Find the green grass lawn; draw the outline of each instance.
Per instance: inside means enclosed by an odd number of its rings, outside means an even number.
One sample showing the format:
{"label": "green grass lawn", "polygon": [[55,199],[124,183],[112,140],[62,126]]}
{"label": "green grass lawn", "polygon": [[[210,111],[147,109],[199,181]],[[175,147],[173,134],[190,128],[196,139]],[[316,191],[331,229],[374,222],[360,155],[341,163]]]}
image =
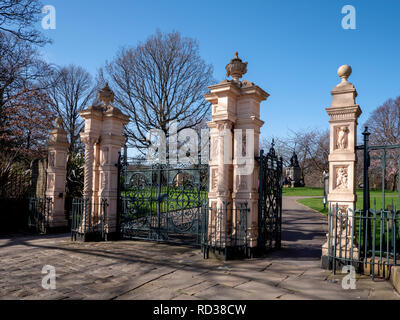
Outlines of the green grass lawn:
{"label": "green grass lawn", "polygon": [[[310,208],[320,212],[326,215],[328,215],[328,210],[324,209],[323,205],[322,198],[306,198],[304,199],[299,199],[298,202]],[[393,204],[396,209],[400,208],[399,207],[399,202],[398,197],[394,197],[393,195],[388,197],[387,196],[385,203],[385,208],[388,208],[388,206],[392,206],[392,201],[393,199]],[[382,204],[382,199],[380,196],[376,195],[376,209],[379,210],[382,208],[383,202]],[[362,209],[363,205],[363,199],[364,198],[359,195],[358,196],[356,207],[358,209]],[[374,194],[371,193],[371,197],[370,202],[371,209],[374,209]]]}
{"label": "green grass lawn", "polygon": [[323,205],[322,198],[307,198],[303,199],[300,199],[296,201],[310,208],[320,212],[326,215],[328,215],[328,208],[324,209]]}
{"label": "green grass lawn", "polygon": [[[295,188],[283,188],[282,190],[283,196],[323,196],[323,188],[301,187],[297,187]],[[382,193],[382,190],[370,190],[370,197],[381,197]],[[391,196],[397,196],[398,192],[396,191],[394,192],[386,190],[385,194],[390,197]],[[358,189],[357,192],[358,197],[362,197],[363,193],[363,189]]]}
{"label": "green grass lawn", "polygon": [[295,187],[297,188],[283,188],[282,191],[283,196],[323,196],[323,188],[300,187]]}

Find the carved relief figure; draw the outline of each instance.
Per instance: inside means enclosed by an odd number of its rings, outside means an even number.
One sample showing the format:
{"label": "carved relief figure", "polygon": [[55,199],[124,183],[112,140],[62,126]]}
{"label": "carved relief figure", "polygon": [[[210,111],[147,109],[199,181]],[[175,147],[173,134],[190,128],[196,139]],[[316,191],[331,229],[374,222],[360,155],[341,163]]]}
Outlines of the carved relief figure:
{"label": "carved relief figure", "polygon": [[54,167],[55,163],[55,154],[54,152],[50,152],[49,156],[49,160],[48,160],[49,162],[48,166],[50,167]]}
{"label": "carved relief figure", "polygon": [[348,173],[347,168],[339,167],[341,168],[337,168],[336,177],[336,189],[348,189]]}
{"label": "carved relief figure", "polygon": [[50,190],[54,188],[55,178],[54,174],[49,174],[48,177],[48,184],[47,189]]}
{"label": "carved relief figure", "polygon": [[339,149],[346,149],[348,144],[348,135],[349,131],[347,127],[345,126],[341,126],[343,127],[339,127],[337,131],[337,142],[336,147]]}
{"label": "carved relief figure", "polygon": [[103,150],[102,148],[101,164],[102,165],[106,164],[108,161],[108,148],[104,148]]}

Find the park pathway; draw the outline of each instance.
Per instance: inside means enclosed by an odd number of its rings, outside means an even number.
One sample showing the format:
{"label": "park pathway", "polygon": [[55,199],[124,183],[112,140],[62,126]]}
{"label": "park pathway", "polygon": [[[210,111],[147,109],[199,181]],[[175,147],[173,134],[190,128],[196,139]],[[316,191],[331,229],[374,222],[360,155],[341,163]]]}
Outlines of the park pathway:
{"label": "park pathway", "polygon": [[[357,290],[344,290],[341,286],[341,276],[320,269],[321,246],[325,240],[326,220],[324,216],[296,203],[297,197],[285,197],[283,203],[283,250],[272,252],[265,258],[231,261],[226,262],[215,259],[204,260],[198,248],[134,241],[103,242],[93,243],[72,243],[67,235],[38,237],[0,237],[0,299],[250,299],[400,299],[388,281],[373,281],[364,275],[356,280]],[[41,285],[43,276],[41,272],[44,265],[54,266],[57,274],[56,290],[44,290]]]}

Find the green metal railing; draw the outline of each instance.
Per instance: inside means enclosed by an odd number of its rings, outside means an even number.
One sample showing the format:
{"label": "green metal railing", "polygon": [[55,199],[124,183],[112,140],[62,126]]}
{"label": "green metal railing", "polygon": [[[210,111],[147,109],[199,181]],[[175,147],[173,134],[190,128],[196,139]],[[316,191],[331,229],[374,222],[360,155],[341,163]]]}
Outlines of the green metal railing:
{"label": "green metal railing", "polygon": [[29,199],[28,220],[28,226],[30,230],[33,230],[38,233],[44,234],[48,231],[49,227],[49,219],[51,210],[52,202],[52,198],[35,198],[33,197]]}
{"label": "green metal railing", "polygon": [[79,240],[83,241],[100,240],[105,240],[106,227],[107,207],[108,206],[107,199],[102,199],[98,202],[93,202],[86,198],[82,198],[78,199],[73,199],[72,204],[71,238],[74,241]]}
{"label": "green metal railing", "polygon": [[223,203],[223,207],[205,207],[203,212],[202,235],[202,248],[203,256],[206,260],[209,256],[210,251],[216,254],[223,256],[225,260],[243,257],[249,258],[251,256],[251,252],[248,237],[247,217],[250,210],[247,206],[247,203],[243,203],[238,207],[233,208],[230,203]]}
{"label": "green metal railing", "polygon": [[363,210],[342,209],[337,205],[329,211],[328,246],[328,255],[330,264],[334,273],[340,266],[347,265],[353,265],[359,273],[368,269],[373,279],[377,276],[389,277],[390,267],[400,264],[400,214],[393,205],[393,210],[386,210],[370,209],[365,214]]}

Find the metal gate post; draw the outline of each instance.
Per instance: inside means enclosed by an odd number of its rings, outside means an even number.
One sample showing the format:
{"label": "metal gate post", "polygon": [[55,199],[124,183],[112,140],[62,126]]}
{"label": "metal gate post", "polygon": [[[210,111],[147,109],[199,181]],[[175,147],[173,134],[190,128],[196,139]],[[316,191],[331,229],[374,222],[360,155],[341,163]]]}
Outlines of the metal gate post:
{"label": "metal gate post", "polygon": [[263,191],[263,166],[264,150],[262,149],[260,150],[259,167],[259,195],[258,214],[258,246],[260,246],[261,237],[262,233],[261,227],[262,222],[263,206],[262,207],[263,195],[262,197]]}
{"label": "metal gate post", "polygon": [[[161,230],[161,188],[161,175],[162,173],[160,164],[157,165],[158,169],[157,171],[158,173],[158,186],[157,190],[158,194],[157,201],[157,217],[158,221],[157,226],[157,240],[160,240]],[[168,221],[168,216],[166,218]]]}
{"label": "metal gate post", "polygon": [[[117,171],[117,198],[117,205],[116,224],[116,238],[119,239],[121,238],[121,234],[120,227],[121,227],[120,220],[121,211],[122,207],[121,188],[121,173],[122,169],[121,156],[121,152],[119,152],[118,159],[118,161],[116,165],[118,170]],[[124,154],[124,161],[126,158],[126,154]]]}
{"label": "metal gate post", "polygon": [[[370,133],[368,131],[368,127],[366,127],[363,133],[364,139],[363,151],[364,157],[363,180],[363,208],[364,222],[363,224],[364,232],[368,231],[367,242],[364,246],[364,250],[368,251],[368,249],[371,243],[371,236],[370,232],[371,228],[370,219],[368,219],[369,215],[370,204],[369,193],[369,188],[368,171],[370,162],[368,146],[369,142],[369,137]],[[363,238],[366,239],[366,237]]]}

